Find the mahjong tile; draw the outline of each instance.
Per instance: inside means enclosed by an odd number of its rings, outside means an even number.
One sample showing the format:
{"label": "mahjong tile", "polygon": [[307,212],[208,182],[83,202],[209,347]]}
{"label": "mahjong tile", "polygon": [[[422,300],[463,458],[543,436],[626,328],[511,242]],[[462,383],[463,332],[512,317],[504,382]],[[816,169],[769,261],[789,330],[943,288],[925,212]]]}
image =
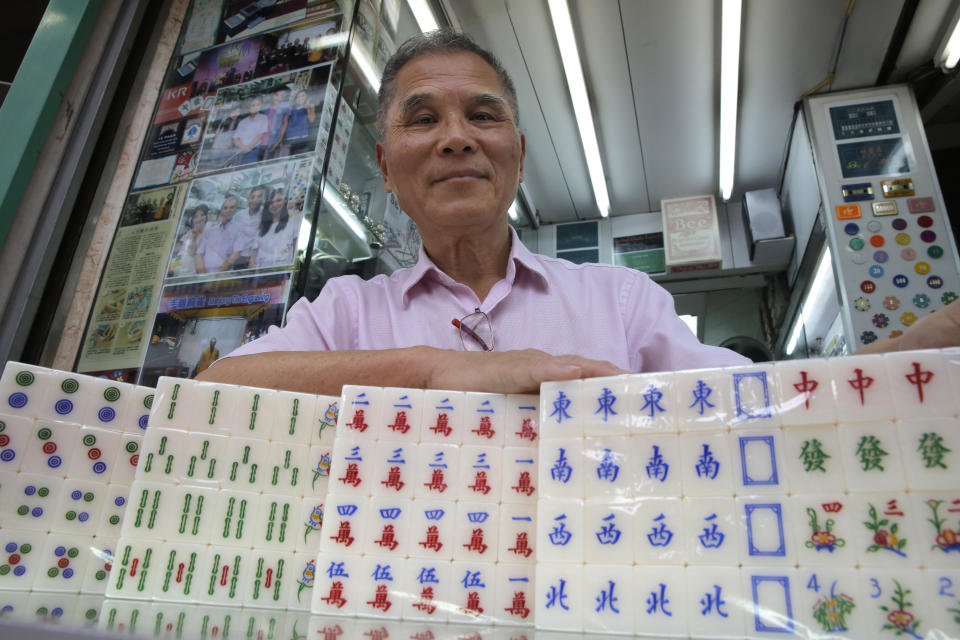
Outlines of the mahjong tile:
{"label": "mahjong tile", "polygon": [[594,563],[611,565],[619,563],[630,564],[634,562],[634,542],[640,534],[635,525],[636,505],[633,501],[598,501],[590,500],[585,505],[583,513],[584,541],[584,561],[589,564]]}
{"label": "mahjong tile", "polygon": [[121,528],[121,536],[125,538],[148,539],[157,541],[166,539],[172,535],[173,523],[165,520],[161,517],[161,511],[172,515],[178,507],[174,491],[175,487],[164,483],[148,482],[137,480],[131,488],[129,498],[129,503]]}
{"label": "mahjong tile", "polygon": [[752,495],[769,493],[784,494],[789,490],[789,481],[783,463],[782,431],[778,429],[737,429],[732,432],[730,441],[733,456],[736,461],[734,477],[734,489],[738,495]]}
{"label": "mahjong tile", "polygon": [[126,418],[122,426],[124,432],[143,434],[146,430],[148,426],[150,413],[152,408],[155,395],[155,390],[150,387],[137,386],[133,389],[128,411]]}
{"label": "mahjong tile", "polygon": [[34,419],[26,417],[1,415],[0,420],[0,471],[16,473],[20,468],[28,445],[35,429]]}
{"label": "mahjong tile", "polygon": [[779,403],[781,418],[784,426],[804,426],[830,424],[836,423],[837,415],[834,383],[828,361],[821,359],[805,359],[803,360],[788,360],[777,362],[774,368],[780,394]]}
{"label": "mahjong tile", "polygon": [[853,545],[857,554],[860,567],[920,567],[922,560],[921,546],[923,542],[915,531],[914,521],[929,514],[916,512],[918,505],[911,501],[906,494],[896,492],[854,494],[850,496],[849,502],[855,516],[857,525],[848,539],[848,544]]}
{"label": "mahjong tile", "polygon": [[327,396],[316,396],[316,407],[310,442],[311,446],[324,446],[328,448],[332,448],[336,433],[336,427],[339,416],[339,397]]}
{"label": "mahjong tile", "polygon": [[843,459],[836,427],[831,425],[783,429],[783,445],[782,468],[786,471],[792,493],[814,493],[835,491],[846,486],[843,470]]}
{"label": "mahjong tile", "polygon": [[[180,485],[172,488],[162,488],[167,497],[166,502],[161,502],[159,520],[164,525],[159,530],[164,539],[179,542],[198,544],[207,544],[220,525],[219,519],[214,517],[214,507],[221,498],[221,493],[212,488],[204,488],[188,485]],[[138,487],[134,486],[133,495]]]}
{"label": "mahjong tile", "polygon": [[0,385],[0,411],[7,416],[20,416],[30,419],[38,417],[43,414],[45,396],[49,393],[48,389],[54,384],[53,371],[44,368],[10,361],[6,363]]}
{"label": "mahjong tile", "polygon": [[257,517],[254,523],[254,530],[253,547],[260,549],[287,550],[294,548],[296,535],[300,534],[300,512],[301,500],[295,497],[264,493],[260,497]]}
{"label": "mahjong tile", "polygon": [[260,495],[247,492],[231,490],[222,490],[216,492],[214,500],[207,507],[208,511],[207,516],[210,523],[207,532],[209,542],[215,546],[248,547],[252,545],[256,524],[260,516],[259,509]]}
{"label": "mahjong tile", "polygon": [[907,488],[912,491],[923,490],[948,490],[956,487],[956,470],[960,465],[960,432],[957,419],[951,418],[922,418],[897,420],[896,425],[906,478]]}
{"label": "mahjong tile", "polygon": [[409,498],[413,496],[417,475],[419,456],[419,448],[414,444],[395,441],[377,442],[373,447],[373,459],[370,468],[372,475],[371,493],[396,497]]}
{"label": "mahjong tile", "polygon": [[842,493],[796,494],[790,498],[793,520],[797,535],[794,537],[797,551],[797,561],[800,566],[823,566],[837,568],[847,567],[852,568],[857,565],[858,559],[852,536],[855,529],[861,526],[860,515],[853,508],[848,496]]}
{"label": "mahjong tile", "polygon": [[373,487],[373,476],[376,446],[374,442],[353,441],[348,437],[344,436],[337,439],[334,445],[329,476],[330,491],[340,492],[366,496],[371,494]]}
{"label": "mahjong tile", "polygon": [[420,432],[420,440],[423,444],[428,442],[450,444],[459,444],[463,439],[463,432],[466,416],[465,417],[466,396],[464,392],[436,390],[425,390],[423,398],[422,421]]}
{"label": "mahjong tile", "polygon": [[960,571],[937,568],[929,568],[921,572],[921,583],[914,601],[920,604],[924,614],[928,617],[926,621],[927,630],[938,629],[945,635],[956,635],[960,630]]}
{"label": "mahjong tile", "polygon": [[805,625],[813,637],[838,637],[834,634],[841,634],[845,637],[862,638],[873,637],[874,629],[870,619],[869,602],[857,569],[815,567],[800,569],[797,573],[797,580],[794,591],[796,601],[792,604],[796,623]]}
{"label": "mahjong tile", "polygon": [[359,555],[344,554],[338,553],[318,553],[315,562],[317,570],[313,589],[311,611],[320,615],[353,616],[358,612],[361,584],[364,579],[361,569],[362,559]]}
{"label": "mahjong tile", "polygon": [[562,500],[542,499],[538,501],[537,528],[537,544],[536,555],[538,563],[555,563],[559,562],[574,563],[582,562],[585,541],[583,501],[568,499]]}
{"label": "mahjong tile", "polygon": [[48,534],[39,559],[39,565],[32,589],[39,591],[55,591],[73,593],[79,593],[90,557],[86,552],[93,540],[93,536],[86,536],[62,534]]}
{"label": "mahjong tile", "polygon": [[368,519],[362,535],[363,551],[368,554],[385,555],[400,557],[406,555],[410,546],[413,542],[413,535],[411,526],[413,501],[406,498],[390,496],[376,496],[371,499]]}
{"label": "mahjong tile", "polygon": [[76,396],[83,396],[76,418],[69,418],[84,425],[102,427],[122,432],[130,408],[133,401],[136,387],[131,384],[98,378],[83,376],[80,392]]}
{"label": "mahjong tile", "polygon": [[539,395],[506,395],[506,416],[504,430],[504,445],[509,446],[520,446],[535,447],[539,440]]}
{"label": "mahjong tile", "polygon": [[341,407],[337,429],[342,434],[350,433],[356,438],[369,432],[374,438],[382,409],[382,400],[380,388],[349,385],[345,385],[342,391]]}
{"label": "mahjong tile", "polygon": [[[301,611],[309,613],[313,595],[313,588],[315,584],[317,567],[316,562],[316,554],[310,553],[297,552],[293,554],[292,571],[288,576],[288,581],[290,589],[287,601],[289,610]],[[251,552],[252,560],[256,555],[256,549]],[[288,621],[293,616],[288,614]]]}
{"label": "mahjong tile", "polygon": [[411,595],[403,600],[401,615],[404,620],[420,620],[441,623],[447,620],[447,602],[452,591],[451,562],[439,562],[418,558],[410,558],[407,562],[407,569],[403,574],[404,591]]}
{"label": "mahjong tile", "polygon": [[538,449],[534,447],[519,447],[507,446],[502,450],[503,469],[501,485],[501,503],[512,503],[533,504],[537,501],[538,467]]}
{"label": "mahjong tile", "polygon": [[[680,497],[682,491],[680,442],[677,434],[663,433],[630,438],[632,450],[630,464],[633,468],[633,483],[635,496]],[[603,459],[596,470],[600,470]],[[630,471],[629,467],[624,471]]]}
{"label": "mahjong tile", "polygon": [[130,485],[135,477],[144,437],[143,435],[132,433],[123,433],[121,437],[120,444],[117,456],[111,465],[112,471],[110,478],[110,483]]}
{"label": "mahjong tile", "polygon": [[935,609],[922,599],[926,592],[922,571],[906,569],[872,568],[860,568],[859,575],[861,591],[867,595],[861,599],[864,601],[864,626],[872,635],[862,632],[862,637],[910,636],[915,637],[928,637]]}
{"label": "mahjong tile", "polygon": [[649,373],[644,374],[628,376],[628,385],[631,427],[636,434],[647,434],[659,432],[675,433],[678,429],[679,425],[680,390],[677,385],[678,380],[669,373]]}
{"label": "mahjong tile", "polygon": [[324,510],[324,524],[321,530],[321,539],[319,549],[326,553],[341,554],[345,552],[360,554],[363,546],[361,532],[365,531],[365,525],[370,503],[369,498],[347,494],[337,494],[331,493],[327,498]]}
{"label": "mahjong tile", "polygon": [[102,512],[107,499],[107,484],[70,478],[63,481],[60,500],[54,512],[49,527],[51,531],[66,534],[94,536],[99,527]]}
{"label": "mahjong tile", "polygon": [[687,583],[685,596],[688,609],[689,633],[692,638],[744,638],[746,612],[743,605],[744,600],[743,587],[739,568],[735,566],[721,567],[698,567],[687,567],[685,574]]}
{"label": "mahjong tile", "polygon": [[762,567],[748,566],[746,562],[741,570],[742,595],[747,609],[745,617],[746,635],[751,638],[774,637],[788,637],[792,635],[799,635],[802,631],[798,626],[796,620],[796,594],[799,588],[797,571],[792,566],[772,567]]}
{"label": "mahjong tile", "polygon": [[499,530],[499,509],[497,505],[485,502],[468,502],[466,498],[457,503],[454,533],[454,560],[474,560],[495,563],[498,553],[497,541]]}
{"label": "mahjong tile", "polygon": [[208,576],[202,572],[201,564],[207,549],[204,545],[191,544],[178,541],[167,543],[157,549],[154,558],[156,565],[155,571],[160,575],[154,596],[157,600],[172,602],[192,602],[203,601]]}
{"label": "mahjong tile", "polygon": [[728,433],[723,431],[696,431],[681,434],[679,438],[681,471],[683,492],[685,496],[732,496],[734,488],[733,479],[736,467],[730,447]]}
{"label": "mahjong tile", "polygon": [[454,501],[416,498],[412,502],[411,510],[412,518],[413,541],[409,548],[409,554],[413,556],[438,560],[442,558],[453,559],[454,555],[454,535],[456,523],[456,510]]}
{"label": "mahjong tile", "polygon": [[636,465],[639,458],[635,450],[638,440],[625,435],[619,436],[607,436],[585,437],[583,445],[584,495],[599,498],[629,498],[633,493],[634,479],[630,469]]}
{"label": "mahjong tile", "polygon": [[731,367],[723,370],[731,390],[729,398],[731,411],[727,420],[733,429],[768,427],[778,427],[782,422],[777,404],[780,397],[773,366],[768,364],[756,364],[742,367]]}
{"label": "mahjong tile", "polygon": [[465,445],[460,448],[460,475],[458,485],[458,492],[462,499],[477,502],[499,502],[502,492],[502,457],[503,449],[499,447],[471,445]]}
{"label": "mahjong tile", "polygon": [[111,570],[118,539],[98,536],[93,538],[91,542],[82,552],[89,556],[81,585],[81,592],[95,594],[104,595]]}
{"label": "mahjong tile", "polygon": [[560,438],[578,438],[584,435],[583,425],[587,412],[592,410],[582,394],[583,380],[571,380],[567,381],[547,382],[541,384],[540,395],[540,416],[541,438],[547,439]]}
{"label": "mahjong tile", "polygon": [[960,491],[955,490],[947,492],[913,492],[909,495],[910,505],[913,516],[913,522],[919,544],[914,549],[920,553],[922,565],[927,568],[947,569],[949,568],[960,569]]}
{"label": "mahjong tile", "polygon": [[635,611],[635,632],[652,633],[661,636],[686,635],[689,616],[689,606],[685,598],[684,566],[635,566],[632,589],[626,592],[630,595],[629,604]]}
{"label": "mahjong tile", "polygon": [[850,492],[889,490],[902,490],[906,489],[900,446],[894,424],[889,421],[842,423],[837,427],[839,437],[847,488]]}
{"label": "mahjong tile", "polygon": [[679,430],[683,432],[697,430],[726,430],[727,419],[730,414],[730,405],[729,378],[722,369],[705,369],[674,373],[674,385],[677,396],[676,410]]}
{"label": "mahjong tile", "polygon": [[[592,604],[587,602],[583,590],[583,564],[537,563],[535,579],[536,601],[535,619],[539,635],[541,629],[546,630],[580,632],[583,628],[584,611]],[[632,597],[628,606],[636,608]]]}
{"label": "mahjong tile", "polygon": [[629,564],[587,564],[583,570],[583,582],[582,593],[587,606],[583,606],[583,628],[586,633],[634,634],[636,609],[633,605],[634,567]]}
{"label": "mahjong tile", "polygon": [[362,616],[395,619],[400,618],[404,596],[402,589],[405,565],[405,560],[378,556],[365,556],[360,562],[358,614]]}
{"label": "mahjong tile", "polygon": [[464,407],[462,437],[463,444],[468,444],[490,446],[502,446],[504,441],[504,428],[506,408],[504,396],[500,394],[467,392],[465,396]]}
{"label": "mahjong tile", "polygon": [[173,484],[180,480],[190,442],[188,432],[184,430],[156,427],[152,427],[147,430],[138,455],[137,479],[164,482]]}
{"label": "mahjong tile", "polygon": [[110,429],[86,426],[70,433],[71,441],[69,445],[73,451],[72,458],[66,476],[70,478],[92,480],[105,483],[112,479],[114,471],[114,465],[121,449],[123,434]]}
{"label": "mahjong tile", "polygon": [[201,554],[199,566],[199,575],[204,576],[205,593],[204,601],[214,604],[219,604],[239,606],[243,603],[244,595],[242,587],[246,574],[252,571],[250,564],[251,551],[237,548],[217,547],[209,547]]}
{"label": "mahjong tile", "polygon": [[415,389],[385,388],[383,391],[384,407],[380,417],[380,422],[377,426],[377,432],[379,440],[404,443],[416,443],[420,436],[420,429],[423,413],[424,391]]}
{"label": "mahjong tile", "polygon": [[220,487],[241,490],[258,491],[268,478],[268,471],[270,456],[270,451],[263,441],[247,438],[229,437],[227,447],[225,475]]}
{"label": "mahjong tile", "polygon": [[328,493],[329,480],[333,451],[332,446],[322,445],[314,445],[309,448],[308,463],[309,468],[305,479],[303,492],[306,496],[323,497]]}
{"label": "mahjong tile", "polygon": [[631,427],[631,401],[628,392],[628,377],[624,376],[592,378],[583,381],[581,392],[585,408],[582,419],[586,436],[621,436],[629,434]]}
{"label": "mahjong tile", "polygon": [[71,462],[76,452],[76,436],[80,429],[79,425],[73,423],[50,420],[37,420],[34,424],[34,428],[27,447],[20,469],[32,473],[43,473],[51,476],[66,477]]}
{"label": "mahjong tile", "polygon": [[9,492],[4,490],[5,505],[0,513],[3,528],[26,529],[45,532],[49,530],[61,497],[63,480],[58,477],[29,473],[19,473],[11,484]]}
{"label": "mahjong tile", "polygon": [[129,500],[130,486],[110,483],[107,487],[100,520],[95,534],[115,539],[119,538],[122,524]]}
{"label": "mahjong tile", "polygon": [[162,577],[161,550],[163,546],[159,541],[147,540],[134,540],[122,537],[118,543],[106,592],[107,598],[126,598],[139,600],[152,598]]}
{"label": "mahjong tile", "polygon": [[683,564],[686,559],[686,551],[682,534],[687,529],[685,525],[681,498],[643,498],[637,501],[632,538],[634,542],[635,552],[635,559],[638,565],[652,565]]}
{"label": "mahjong tile", "polygon": [[269,446],[269,458],[264,481],[261,485],[261,489],[273,493],[299,497],[304,495],[307,482],[308,462],[309,451],[303,444],[284,442],[271,442]]}
{"label": "mahjong tile", "polygon": [[864,356],[851,356],[830,359],[829,362],[836,389],[838,422],[842,424],[862,421],[885,420],[893,416],[895,411],[891,384],[882,355],[866,355]]}
{"label": "mahjong tile", "polygon": [[151,429],[158,428],[185,428],[191,426],[191,414],[188,400],[192,389],[195,385],[194,381],[170,377],[159,377],[150,410],[149,425]]}
{"label": "mahjong tile", "polygon": [[460,451],[457,445],[427,443],[419,446],[417,452],[417,468],[414,475],[414,496],[420,498],[430,498],[449,499],[457,496],[457,489],[459,474],[459,466],[464,463],[460,458]]}
{"label": "mahjong tile", "polygon": [[683,539],[679,541],[685,546],[685,553],[687,565],[708,565],[735,566],[739,564],[743,552],[742,529],[733,498],[727,497],[683,499],[683,511],[685,527],[678,532]]}
{"label": "mahjong tile", "polygon": [[42,565],[42,553],[46,535],[31,531],[5,529],[0,531],[0,579],[0,590],[17,590],[26,591],[30,589],[34,580]]}
{"label": "mahjong tile", "polygon": [[[225,389],[226,401],[234,407],[233,425],[231,431],[223,435],[264,439],[272,438],[275,428],[278,432],[283,428],[280,412],[278,392],[273,390],[243,387]],[[312,408],[311,415],[306,421],[312,420]]]}
{"label": "mahjong tile", "polygon": [[325,507],[324,498],[314,497],[316,498],[304,498],[301,502],[298,532],[295,542],[295,550],[297,551],[313,553],[320,548],[321,540],[321,529],[324,518]]}
{"label": "mahjong tile", "polygon": [[463,561],[455,560],[452,565],[452,588],[450,592],[450,598],[454,607],[450,611],[450,622],[491,622],[494,616],[493,609],[495,602],[496,583],[495,564],[476,561]]}
{"label": "mahjong tile", "polygon": [[[249,554],[250,569],[244,573],[243,588],[243,607],[287,608],[293,599],[299,608],[309,608],[314,577],[315,565],[311,569],[306,566],[300,567],[295,561],[295,553],[288,551],[264,550],[254,548]],[[301,588],[301,582],[308,582],[310,586]]]}
{"label": "mahjong tile", "polygon": [[744,566],[793,566],[796,562],[795,538],[799,523],[795,522],[788,498],[784,496],[737,496],[736,501],[736,512],[741,524],[741,559]]}
{"label": "mahjong tile", "polygon": [[584,456],[584,438],[573,438],[559,439],[555,438],[542,441],[539,448],[539,493],[541,498],[567,498],[582,499],[584,495],[584,484],[587,471],[587,460]]}
{"label": "mahjong tile", "polygon": [[536,521],[536,504],[502,504],[500,510],[500,529],[498,539],[498,561],[502,563],[516,563],[535,564]]}
{"label": "mahjong tile", "polygon": [[180,482],[217,488],[225,481],[228,471],[228,452],[231,439],[227,436],[203,432],[190,432],[187,436],[180,455]]}
{"label": "mahjong tile", "polygon": [[883,359],[890,381],[897,418],[901,419],[927,417],[951,417],[955,414],[956,400],[956,389],[950,382],[947,359],[938,350],[925,350],[923,351],[895,352],[884,354]]}
{"label": "mahjong tile", "polygon": [[313,425],[312,421],[316,411],[317,396],[309,394],[279,391],[276,400],[277,412],[271,435],[271,439],[276,442],[295,443],[302,445],[308,445],[312,437]]}

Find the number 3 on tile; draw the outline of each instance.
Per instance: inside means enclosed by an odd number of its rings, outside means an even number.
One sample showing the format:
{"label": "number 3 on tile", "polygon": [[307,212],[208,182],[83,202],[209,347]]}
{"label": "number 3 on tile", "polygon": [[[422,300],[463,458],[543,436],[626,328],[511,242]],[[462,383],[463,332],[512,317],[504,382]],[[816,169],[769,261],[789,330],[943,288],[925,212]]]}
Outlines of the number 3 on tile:
{"label": "number 3 on tile", "polygon": [[875,577],[870,579],[872,585],[875,590],[874,592],[870,594],[870,597],[875,599],[880,597],[882,593],[882,590],[878,581]]}
{"label": "number 3 on tile", "polygon": [[946,577],[939,577],[940,585],[940,590],[938,595],[953,598],[957,596],[952,592],[953,584],[951,579]]}
{"label": "number 3 on tile", "polygon": [[814,572],[809,580],[807,586],[806,584],[807,589],[811,590],[815,592],[819,592],[820,586],[817,580],[817,576]]}

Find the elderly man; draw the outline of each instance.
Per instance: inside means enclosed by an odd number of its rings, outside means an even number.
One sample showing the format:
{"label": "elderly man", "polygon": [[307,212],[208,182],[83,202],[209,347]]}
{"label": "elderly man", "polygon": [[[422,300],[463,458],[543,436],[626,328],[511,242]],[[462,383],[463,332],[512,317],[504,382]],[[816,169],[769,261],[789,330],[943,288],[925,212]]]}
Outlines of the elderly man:
{"label": "elderly man", "polygon": [[443,31],[417,36],[402,44],[385,68],[379,98],[379,123],[383,139],[375,147],[385,186],[417,225],[423,242],[417,265],[366,281],[351,275],[329,281],[314,302],[298,301],[287,314],[287,325],[237,350],[206,371],[202,379],[337,395],[343,383],[512,392],[536,392],[543,381],[610,375],[627,372],[669,370],[739,364],[747,361],[733,352],[700,344],[675,314],[671,296],[641,272],[607,265],[578,265],[529,253],[508,224],[507,211],[522,179],[526,140],[517,127],[517,100],[513,83],[494,57],[461,34]]}

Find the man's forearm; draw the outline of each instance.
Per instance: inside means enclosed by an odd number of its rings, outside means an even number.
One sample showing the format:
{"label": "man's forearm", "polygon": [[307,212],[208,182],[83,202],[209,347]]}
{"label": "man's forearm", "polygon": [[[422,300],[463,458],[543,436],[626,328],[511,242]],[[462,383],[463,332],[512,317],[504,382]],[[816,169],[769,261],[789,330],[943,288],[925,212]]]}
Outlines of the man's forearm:
{"label": "man's forearm", "polygon": [[238,356],[220,360],[196,378],[200,380],[328,395],[339,395],[344,384],[402,387],[425,388],[430,377],[431,359],[425,346],[408,348],[371,351],[297,351],[275,352]]}

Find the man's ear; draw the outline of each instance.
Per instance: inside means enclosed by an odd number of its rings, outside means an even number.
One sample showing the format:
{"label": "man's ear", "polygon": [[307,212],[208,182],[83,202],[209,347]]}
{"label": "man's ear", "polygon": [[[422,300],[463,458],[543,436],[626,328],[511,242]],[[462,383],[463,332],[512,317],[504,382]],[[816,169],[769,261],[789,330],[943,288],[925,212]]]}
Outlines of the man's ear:
{"label": "man's ear", "polygon": [[392,186],[389,177],[389,173],[384,148],[382,142],[378,141],[375,146],[377,162],[380,169],[382,178],[384,182],[385,189],[388,193],[392,193]]}

